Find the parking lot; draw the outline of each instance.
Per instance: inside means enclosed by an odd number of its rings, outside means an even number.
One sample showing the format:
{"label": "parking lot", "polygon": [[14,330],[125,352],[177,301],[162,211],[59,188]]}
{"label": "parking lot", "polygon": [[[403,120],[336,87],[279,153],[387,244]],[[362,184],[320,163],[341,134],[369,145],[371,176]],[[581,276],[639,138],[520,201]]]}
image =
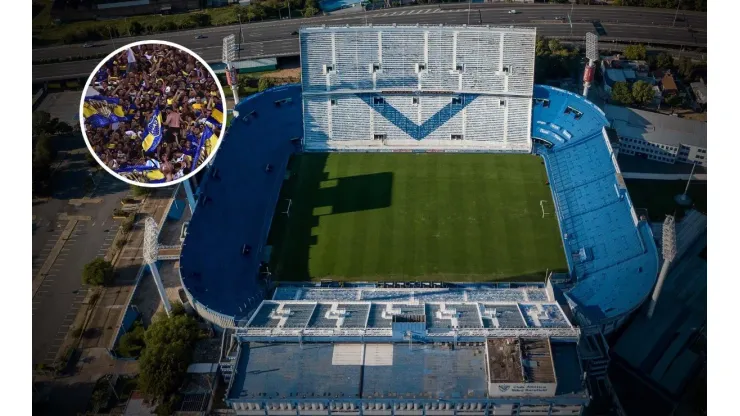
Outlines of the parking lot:
{"label": "parking lot", "polygon": [[[87,287],[81,283],[81,273],[85,264],[97,257],[103,257],[111,245],[118,228],[118,222],[112,220],[108,223],[89,221],[77,221],[72,232],[61,249],[32,300],[33,354],[34,363],[52,364],[61,344],[71,325],[87,293]],[[61,227],[57,227],[56,231],[50,234],[51,238],[40,251],[37,259],[45,259],[61,235]],[[34,260],[34,267],[38,267],[39,261],[43,263],[43,260]]]}

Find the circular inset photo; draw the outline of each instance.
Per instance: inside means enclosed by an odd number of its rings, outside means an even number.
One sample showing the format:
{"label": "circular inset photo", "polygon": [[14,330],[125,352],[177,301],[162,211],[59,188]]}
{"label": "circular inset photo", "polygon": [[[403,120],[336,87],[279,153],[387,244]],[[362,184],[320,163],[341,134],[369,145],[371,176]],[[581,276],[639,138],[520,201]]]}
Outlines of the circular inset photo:
{"label": "circular inset photo", "polygon": [[195,174],[207,164],[218,149],[225,129],[225,95],[216,75],[203,59],[185,47],[167,41],[143,41],[129,44],[118,49],[103,60],[90,75],[80,105],[81,125],[86,144],[97,162],[110,173],[130,184],[148,187],[167,186],[181,182]]}

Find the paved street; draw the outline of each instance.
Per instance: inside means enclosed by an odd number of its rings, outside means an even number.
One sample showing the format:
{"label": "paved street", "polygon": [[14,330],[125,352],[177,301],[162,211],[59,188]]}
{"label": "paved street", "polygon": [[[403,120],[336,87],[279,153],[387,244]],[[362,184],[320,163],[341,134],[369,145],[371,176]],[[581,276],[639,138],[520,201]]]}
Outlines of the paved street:
{"label": "paved street", "polygon": [[[690,47],[707,45],[707,32],[706,13],[681,11],[674,26],[675,10],[593,6],[576,6],[573,10],[573,28],[556,17],[566,17],[571,11],[570,5],[515,5],[520,14],[507,14],[512,4],[472,5],[470,15],[466,5],[444,5],[440,10],[435,6],[404,7],[367,12],[344,13],[307,19],[301,18],[250,23],[241,26],[243,36],[240,54],[241,58],[287,56],[298,55],[298,37],[291,34],[304,25],[354,25],[368,23],[377,24],[435,24],[508,25],[536,27],[540,35],[567,37],[584,37],[586,32],[595,32],[593,21],[598,19],[607,33],[600,37],[602,44],[619,40],[636,40],[647,43],[656,42]],[[177,43],[189,48],[210,62],[220,61],[223,37],[233,33],[239,36],[239,25],[156,34],[156,38]],[[88,56],[111,52],[119,46],[138,40],[151,39],[151,35],[96,42],[94,48],[84,48],[78,44],[33,49],[33,61],[73,56]],[[88,76],[99,60],[92,60],[51,64],[33,65],[33,77],[35,81]],[[197,34],[205,35],[205,39],[194,39]]]}

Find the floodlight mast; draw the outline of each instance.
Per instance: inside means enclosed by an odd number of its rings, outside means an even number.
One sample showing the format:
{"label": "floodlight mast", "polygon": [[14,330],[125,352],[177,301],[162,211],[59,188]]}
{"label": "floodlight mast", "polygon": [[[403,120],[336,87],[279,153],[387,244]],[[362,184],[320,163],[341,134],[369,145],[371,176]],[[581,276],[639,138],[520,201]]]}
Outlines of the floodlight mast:
{"label": "floodlight mast", "polygon": [[222,61],[226,66],[226,73],[227,81],[232,91],[235,105],[239,103],[237,71],[233,66],[233,62],[237,51],[237,45],[235,41],[235,35],[231,34],[223,39]]}
{"label": "floodlight mast", "polygon": [[586,35],[586,56],[588,60],[588,64],[585,66],[583,81],[584,85],[583,92],[583,96],[587,98],[589,89],[594,78],[595,70],[595,61],[598,60],[598,37],[595,33],[588,32]]}
{"label": "floodlight mast", "polygon": [[675,221],[674,217],[669,215],[666,218],[663,225],[662,240],[663,264],[654,290],[650,302],[647,314],[648,319],[652,318],[659,297],[665,280],[670,270],[671,265],[676,256],[676,238]]}
{"label": "floodlight mast", "polygon": [[148,264],[165,310],[165,311],[169,317],[171,314],[171,307],[156,263],[159,255],[159,248],[158,239],[159,229],[155,220],[151,217],[147,217],[145,221],[145,230],[143,252],[144,261]]}

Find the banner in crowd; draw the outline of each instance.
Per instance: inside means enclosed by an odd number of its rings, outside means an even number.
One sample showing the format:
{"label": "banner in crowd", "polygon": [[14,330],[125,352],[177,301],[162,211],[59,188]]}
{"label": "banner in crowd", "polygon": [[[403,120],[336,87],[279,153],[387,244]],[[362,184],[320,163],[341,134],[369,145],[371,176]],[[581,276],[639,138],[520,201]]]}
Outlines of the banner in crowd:
{"label": "banner in crowd", "polygon": [[159,163],[153,160],[151,160],[143,165],[139,165],[129,166],[116,170],[116,173],[132,181],[144,183],[160,183],[165,182],[165,176],[159,169]]}
{"label": "banner in crowd", "polygon": [[215,128],[221,129],[223,124],[224,120],[223,108],[221,103],[217,103],[212,111],[211,115],[207,118],[207,122],[211,123]]}
{"label": "banner in crowd", "polygon": [[130,119],[126,116],[126,112],[120,104],[119,98],[104,97],[99,95],[95,96],[86,97],[83,106],[83,116],[88,123],[97,128],[104,127],[115,123],[128,121]]}
{"label": "banner in crowd", "polygon": [[196,155],[194,159],[198,166],[203,163],[214,147],[218,138],[214,133],[210,126],[206,124],[205,126],[196,150]]}
{"label": "banner in crowd", "polygon": [[150,120],[147,125],[147,129],[142,145],[144,151],[149,152],[156,150],[162,138],[162,116],[159,108],[156,108]]}

